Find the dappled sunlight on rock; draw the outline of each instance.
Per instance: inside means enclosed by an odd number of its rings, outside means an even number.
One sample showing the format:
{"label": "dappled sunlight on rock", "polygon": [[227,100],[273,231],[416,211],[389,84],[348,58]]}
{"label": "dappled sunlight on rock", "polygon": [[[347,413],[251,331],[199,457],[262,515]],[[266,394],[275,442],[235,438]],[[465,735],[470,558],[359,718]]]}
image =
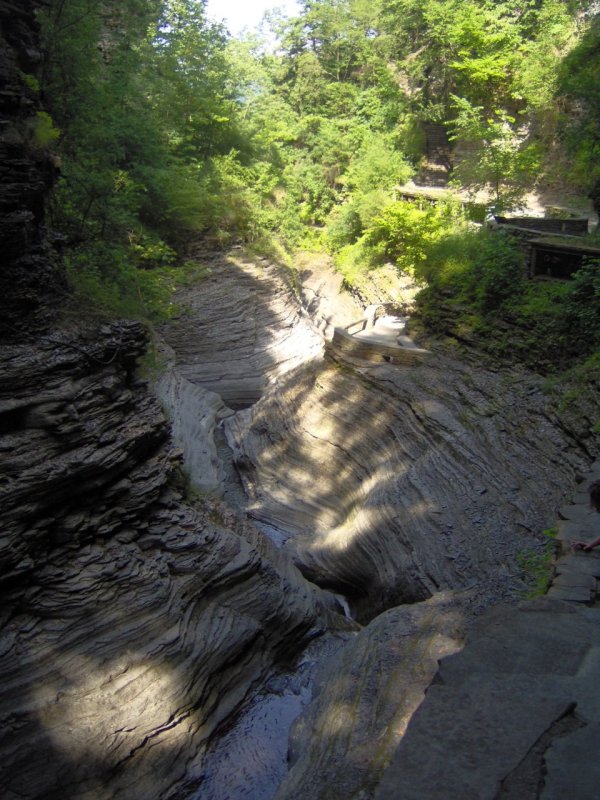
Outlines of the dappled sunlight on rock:
{"label": "dappled sunlight on rock", "polygon": [[407,727],[437,669],[438,660],[459,650],[463,642],[463,611],[459,595],[444,592],[421,604],[389,610],[374,620],[318,670],[316,696],[306,711],[296,722],[291,740],[291,770],[276,796],[277,800],[298,800],[306,796],[306,774],[311,774],[311,797],[320,800],[331,797],[331,787],[335,785],[335,797],[369,796],[379,781]]}
{"label": "dappled sunlight on rock", "polygon": [[[181,690],[182,675],[175,672],[166,664],[154,665],[148,660],[142,664],[132,653],[122,657],[121,662],[98,664],[90,659],[74,656],[63,666],[59,682],[48,681],[43,688],[36,686],[32,692],[33,704],[39,707],[38,718],[39,725],[46,733],[54,749],[69,759],[79,760],[105,757],[109,751],[113,760],[116,754],[125,759],[136,747],[143,747],[146,737],[152,737],[152,748],[171,748],[183,746],[190,733],[190,724],[181,725],[182,718],[188,717],[189,711],[178,717],[173,704]],[[49,695],[54,695],[54,702],[49,703]]]}
{"label": "dappled sunlight on rock", "polygon": [[167,344],[175,350],[177,370],[185,379],[219,395],[226,404],[237,407],[255,402],[269,386],[273,386],[286,373],[322,356],[324,344],[319,331],[297,303],[292,286],[281,279],[279,269],[265,262],[258,265],[246,259],[226,259],[220,255],[211,265],[211,274],[198,285],[181,290],[181,299],[186,312],[163,327],[162,332]]}
{"label": "dappled sunlight on rock", "polygon": [[[270,675],[273,663],[297,654],[313,634],[321,614],[338,605],[304,580],[295,567],[252,526],[215,501],[198,500],[194,508],[184,501],[177,486],[180,455],[171,448],[165,416],[133,372],[135,361],[145,348],[145,334],[141,325],[121,323],[80,334],[75,344],[57,331],[52,342],[2,348],[4,405],[18,397],[18,413],[4,417],[0,447],[16,456],[5,459],[0,544],[4,589],[0,631],[0,668],[3,678],[0,694],[0,784],[7,796],[111,800],[115,797],[146,798],[184,792],[199,779],[205,747],[243,706],[250,692]],[[221,406],[213,397],[206,407],[205,437]],[[190,408],[202,397],[186,390]]]}
{"label": "dappled sunlight on rock", "polygon": [[[352,369],[327,360],[292,372],[245,415],[226,420],[227,438],[244,464],[243,481],[252,500],[249,512],[286,532],[286,547],[310,579],[338,589],[378,611],[390,603],[424,598],[443,587],[464,588],[479,584],[482,606],[490,598],[515,599],[522,585],[516,560],[527,532],[537,536],[550,522],[547,503],[539,494],[539,464],[557,464],[566,448],[549,421],[545,398],[534,385],[525,397],[518,375],[473,370],[440,354],[432,361],[412,368]],[[554,469],[547,469],[541,492],[559,497],[562,482]],[[535,498],[523,503],[523,493],[536,484]]]}
{"label": "dappled sunlight on rock", "polygon": [[349,547],[355,538],[361,536],[363,531],[368,531],[373,529],[373,525],[376,524],[378,516],[371,510],[364,507],[353,512],[342,525],[327,531],[323,534],[317,545],[324,549],[335,550],[343,550]]}

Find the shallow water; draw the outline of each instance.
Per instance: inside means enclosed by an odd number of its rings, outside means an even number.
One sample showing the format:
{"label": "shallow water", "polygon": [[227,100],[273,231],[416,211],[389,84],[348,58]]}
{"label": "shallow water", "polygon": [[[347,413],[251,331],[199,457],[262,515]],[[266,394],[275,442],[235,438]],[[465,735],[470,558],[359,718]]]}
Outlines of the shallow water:
{"label": "shallow water", "polygon": [[311,687],[317,665],[343,644],[343,638],[329,635],[312,642],[304,653],[296,671],[273,676],[262,693],[255,698],[240,716],[234,726],[209,749],[205,756],[200,787],[189,796],[189,800],[271,800],[287,772],[288,739],[292,724],[311,699]]}
{"label": "shallow water", "polygon": [[261,522],[257,520],[253,520],[255,527],[259,530],[279,548],[282,548],[288,539],[292,538],[291,534],[285,532],[274,526]]}

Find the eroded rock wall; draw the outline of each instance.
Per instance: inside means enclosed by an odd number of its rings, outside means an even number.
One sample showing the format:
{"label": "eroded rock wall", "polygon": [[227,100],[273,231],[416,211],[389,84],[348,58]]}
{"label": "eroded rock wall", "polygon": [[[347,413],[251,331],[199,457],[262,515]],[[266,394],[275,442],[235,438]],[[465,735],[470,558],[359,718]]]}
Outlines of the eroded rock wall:
{"label": "eroded rock wall", "polygon": [[5,796],[27,798],[167,798],[201,783],[202,755],[207,744],[279,662],[289,658],[313,635],[323,619],[316,593],[291,564],[254,530],[217,504],[193,508],[185,504],[171,480],[180,456],[170,448],[166,418],[134,373],[135,360],[145,348],[145,335],[140,325],[122,323],[75,338],[55,332],[33,346],[4,346],[0,351],[0,551],[2,562],[0,640],[0,782]]}
{"label": "eroded rock wall", "polygon": [[[293,292],[289,281],[273,267],[223,260],[214,262],[211,279],[185,293],[189,311],[165,331],[177,368],[192,384],[242,406],[256,391],[257,403],[224,419],[223,425],[248,497],[247,512],[282,542],[307,577],[350,598],[356,615],[363,621],[393,605],[426,599],[439,590],[454,589],[468,593],[475,613],[498,600],[514,601],[524,588],[520,554],[541,552],[545,529],[554,525],[557,511],[595,455],[596,441],[582,405],[577,414],[567,414],[537,376],[515,368],[488,367],[432,343],[428,362],[411,366],[351,363],[332,352],[326,342],[328,326],[303,314],[299,301],[307,292]],[[318,292],[312,291],[310,302],[319,318]],[[336,305],[329,303],[326,316],[335,318]],[[310,280],[316,285],[327,283],[311,273]]]}
{"label": "eroded rock wall", "polygon": [[183,311],[180,317],[164,326],[162,334],[173,351],[178,374],[188,381],[216,394],[232,409],[254,404],[277,378],[305,362],[321,357],[323,350],[323,340],[317,328],[299,302],[288,276],[265,260],[233,259],[218,257],[212,261],[208,276],[197,286],[182,290],[179,296]]}
{"label": "eroded rock wall", "polygon": [[428,601],[390,609],[376,618],[332,657],[321,664],[313,689],[313,701],[295,723],[290,742],[290,770],[276,793],[276,800],[329,800],[345,798],[370,798],[380,780],[437,670],[439,660],[461,649],[465,624],[458,599],[450,593],[440,593]]}
{"label": "eroded rock wall", "polygon": [[494,371],[467,365],[438,351],[424,364],[413,367],[376,366],[356,369],[329,359],[286,376],[251,409],[225,422],[251,499],[249,513],[261,521],[279,527],[288,538],[286,546],[305,573],[322,585],[334,587],[353,598],[360,617],[380,612],[391,605],[422,599],[441,589],[472,589],[476,605],[515,597],[520,588],[518,553],[536,547],[544,529],[554,524],[557,508],[592,454],[565,429],[538,379],[514,370]]}
{"label": "eroded rock wall", "polygon": [[136,364],[146,349],[147,335],[138,323],[116,323],[86,330],[83,318],[59,329],[50,310],[63,291],[61,274],[45,241],[44,202],[56,170],[51,154],[36,141],[36,127],[42,120],[36,81],[40,58],[35,11],[43,2],[0,0],[0,251],[0,573],[0,793],[6,798],[179,798],[201,787],[204,749],[281,662],[293,657],[328,617],[317,591],[258,532],[216,503],[186,504],[178,488],[181,454],[172,448],[168,424],[161,409],[135,374]]}

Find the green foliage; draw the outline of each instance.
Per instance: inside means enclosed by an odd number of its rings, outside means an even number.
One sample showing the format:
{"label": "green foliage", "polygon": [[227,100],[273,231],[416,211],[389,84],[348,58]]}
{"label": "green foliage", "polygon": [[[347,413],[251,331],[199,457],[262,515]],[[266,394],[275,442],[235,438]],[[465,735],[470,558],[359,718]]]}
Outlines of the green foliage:
{"label": "green foliage", "polygon": [[453,294],[462,299],[472,299],[474,280],[472,276],[473,266],[479,254],[481,233],[459,223],[455,225],[448,226],[441,237],[429,243],[427,250],[427,258],[420,266],[418,273],[419,278],[437,292],[444,294]]}
{"label": "green foliage", "polygon": [[373,260],[377,262],[391,261],[404,270],[419,270],[420,263],[426,259],[428,245],[439,237],[443,226],[443,219],[435,210],[427,206],[422,208],[416,203],[398,201],[388,206],[379,216],[374,219],[365,234],[365,243],[373,255]]}
{"label": "green foliage", "polygon": [[497,211],[513,208],[521,198],[533,175],[539,172],[539,160],[537,146],[526,143],[526,134],[515,127],[516,119],[498,108],[488,115],[484,108],[472,106],[464,97],[452,96],[456,111],[456,116],[452,123],[452,140],[470,145],[469,153],[456,167],[454,174],[462,183],[479,187],[490,186],[494,193],[495,207]]}
{"label": "green foliage", "polygon": [[394,201],[384,208],[380,215],[372,220],[364,235],[364,241],[371,254],[371,260],[377,263],[390,260],[402,270],[414,273],[418,279],[423,280],[427,273],[428,254],[438,241],[453,231],[460,225],[461,215],[459,207],[450,202],[446,204],[442,203],[433,206],[425,201],[419,202]]}
{"label": "green foliage", "polygon": [[334,207],[327,220],[326,237],[327,246],[330,252],[335,252],[346,245],[354,244],[371,225],[372,221],[392,202],[391,196],[381,189],[354,194],[351,199],[339,206]]}
{"label": "green foliage", "polygon": [[169,317],[175,310],[171,297],[176,285],[176,273],[168,269],[157,269],[149,270],[139,269],[131,262],[129,249],[99,244],[70,254],[66,259],[67,275],[73,294],[73,307],[88,314],[96,313],[105,318],[123,317],[138,319],[163,320]]}
{"label": "green foliage", "polygon": [[30,140],[34,149],[45,149],[56,143],[60,136],[60,131],[55,126],[51,116],[46,111],[37,111],[30,125]]}
{"label": "green foliage", "polygon": [[[431,121],[444,126],[453,136],[455,173],[461,187],[492,187],[498,206],[509,207],[539,179],[552,177],[561,162],[568,177],[600,199],[598,99],[598,24],[587,2],[548,0],[305,0],[298,17],[286,22],[272,16],[281,36],[280,49],[267,48],[255,37],[229,42],[221,27],[207,22],[202,0],[60,0],[40,12],[45,52],[40,87],[48,109],[25,124],[31,148],[55,148],[62,162],[61,177],[51,204],[52,223],[66,238],[65,248],[72,285],[108,312],[161,316],[169,313],[169,292],[183,269],[178,265],[188,243],[201,237],[217,247],[239,242],[286,259],[280,247],[326,246],[349,284],[386,269],[409,270],[424,287],[418,302],[422,319],[436,329],[475,340],[495,355],[523,358],[545,372],[591,354],[598,345],[598,266],[587,265],[568,285],[525,282],[519,251],[504,237],[473,229],[457,204],[402,203],[394,200],[394,187],[407,181],[426,154]],[[21,75],[28,92],[38,91],[35,76]]]}
{"label": "green foliage", "polygon": [[561,60],[565,57],[576,42],[577,28],[577,19],[564,0],[545,0],[535,12],[531,30],[520,46],[521,58],[516,66],[513,92],[517,99],[526,101],[529,107],[536,111],[536,116],[542,113],[548,122],[548,116],[554,116],[555,110],[554,96],[558,87],[558,77]]}
{"label": "green foliage", "polygon": [[412,170],[406,161],[402,153],[392,145],[389,139],[372,135],[366,140],[358,153],[354,158],[346,174],[346,184],[349,188],[365,194],[375,189],[390,189],[399,184],[405,183],[412,176]]}
{"label": "green foliage", "polygon": [[241,111],[224,53],[225,39],[222,29],[205,21],[203,4],[194,0],[130,0],[90,5],[89,0],[66,0],[40,13],[46,55],[43,73],[43,90],[52,116],[42,111],[31,124],[32,147],[58,146],[62,162],[61,177],[51,203],[52,223],[66,238],[65,247],[71,281],[80,295],[87,289],[91,301],[124,314],[128,307],[137,315],[142,307],[151,315],[166,313],[165,290],[170,285],[164,269],[175,271],[179,252],[192,235],[204,234],[223,244],[237,238],[252,239],[269,226],[265,206],[276,179],[271,176],[268,165],[242,166],[251,148],[238,121]]}
{"label": "green foliage", "polygon": [[586,341],[585,351],[589,352],[594,349],[600,349],[600,260],[587,260],[582,268],[574,274],[568,287],[563,306],[565,324],[569,329],[572,335],[578,342]]}
{"label": "green foliage", "polygon": [[600,442],[600,415],[598,407],[598,393],[600,389],[600,350],[596,350],[592,355],[574,362],[561,373],[555,374],[546,380],[545,391],[552,394],[558,399],[560,412],[563,417],[572,419],[576,424],[589,424],[589,432],[596,435]]}
{"label": "green foliage", "polygon": [[472,270],[472,289],[476,305],[483,313],[496,312],[506,307],[508,303],[516,297],[520,297],[524,280],[524,268],[522,251],[510,237],[500,232],[495,233],[481,234],[480,245],[473,261]]}
{"label": "green foliage", "polygon": [[572,160],[572,177],[591,190],[600,183],[600,120],[597,113],[600,103],[600,87],[598,79],[600,68],[600,16],[591,16],[582,36],[563,61],[558,72],[558,87],[557,91],[561,104],[565,111],[562,121],[561,132]]}
{"label": "green foliage", "polygon": [[543,530],[546,540],[540,549],[531,549],[520,551],[517,555],[517,563],[530,587],[523,595],[529,599],[544,595],[550,586],[553,576],[553,562],[556,548],[555,539],[558,531],[554,528]]}
{"label": "green foliage", "polygon": [[40,85],[39,80],[36,76],[29,73],[26,73],[19,70],[19,74],[23,82],[31,92],[39,93],[40,89]]}
{"label": "green foliage", "polygon": [[520,248],[500,231],[473,230],[466,227],[442,236],[427,249],[426,258],[417,272],[427,285],[417,297],[419,314],[424,324],[432,330],[477,342],[480,348],[495,356],[512,361],[518,361],[543,374],[564,370],[594,354],[600,346],[599,291],[600,271],[595,263],[588,264],[569,281],[552,281],[530,280],[525,277]]}

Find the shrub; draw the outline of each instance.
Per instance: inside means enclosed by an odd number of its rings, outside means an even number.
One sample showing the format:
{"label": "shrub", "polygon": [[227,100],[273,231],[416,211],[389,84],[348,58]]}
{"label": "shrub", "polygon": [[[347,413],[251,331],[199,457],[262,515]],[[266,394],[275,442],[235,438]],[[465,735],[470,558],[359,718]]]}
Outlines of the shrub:
{"label": "shrub", "polygon": [[507,235],[502,232],[482,232],[478,250],[473,263],[472,276],[472,288],[477,306],[485,313],[498,311],[521,294],[524,280],[523,254],[517,244]]}
{"label": "shrub", "polygon": [[355,243],[369,227],[374,219],[392,202],[389,194],[380,188],[363,194],[359,193],[353,196],[350,201],[334,208],[329,217],[326,232],[326,240],[328,249],[332,252],[336,252],[346,245]]}
{"label": "shrub", "polygon": [[155,320],[166,319],[173,313],[175,307],[172,301],[172,294],[181,276],[180,271],[172,268],[140,269],[136,266],[130,247],[100,241],[88,244],[70,252],[65,257],[68,278],[74,297],[73,306],[85,309],[104,317],[120,317]]}
{"label": "shrub", "polygon": [[408,164],[403,154],[379,136],[367,140],[351,164],[346,176],[346,182],[349,187],[362,193],[366,193],[375,188],[391,189],[394,185],[405,183],[411,177],[413,170]]}
{"label": "shrub", "polygon": [[584,352],[588,353],[600,347],[600,260],[587,260],[582,267],[572,277],[562,310],[566,324]]}

